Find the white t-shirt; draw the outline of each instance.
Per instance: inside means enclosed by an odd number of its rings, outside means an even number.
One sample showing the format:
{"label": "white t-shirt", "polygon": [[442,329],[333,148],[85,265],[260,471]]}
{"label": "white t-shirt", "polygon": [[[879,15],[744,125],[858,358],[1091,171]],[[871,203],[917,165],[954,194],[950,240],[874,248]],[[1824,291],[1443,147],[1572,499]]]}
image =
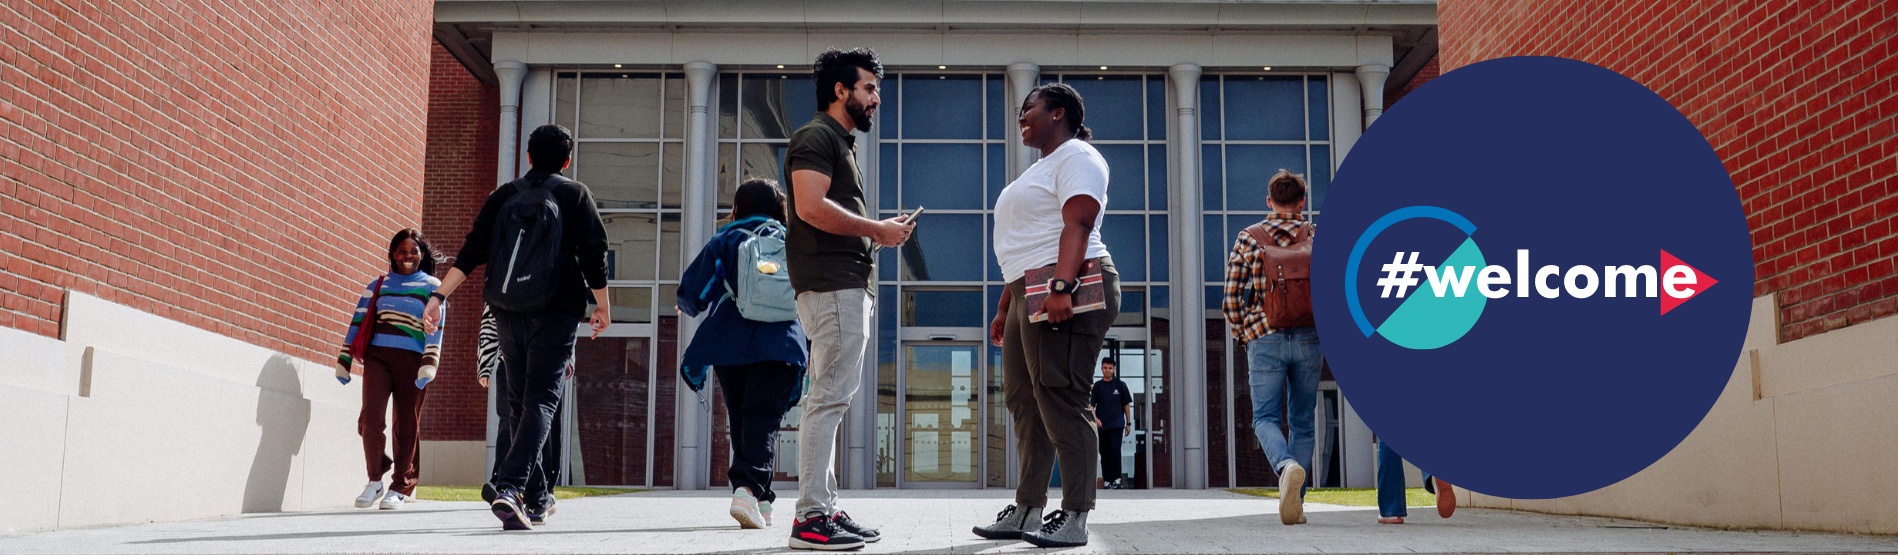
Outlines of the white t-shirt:
{"label": "white t-shirt", "polygon": [[1022,277],[1027,270],[1056,263],[1059,255],[1059,241],[1064,225],[1061,209],[1067,200],[1079,195],[1087,195],[1097,200],[1102,209],[1089,236],[1085,258],[1108,256],[1108,251],[1101,239],[1100,228],[1105,211],[1109,178],[1108,165],[1099,152],[1085,140],[1071,139],[1034,164],[1000,193],[995,210],[994,251],[1006,281],[1011,282]]}

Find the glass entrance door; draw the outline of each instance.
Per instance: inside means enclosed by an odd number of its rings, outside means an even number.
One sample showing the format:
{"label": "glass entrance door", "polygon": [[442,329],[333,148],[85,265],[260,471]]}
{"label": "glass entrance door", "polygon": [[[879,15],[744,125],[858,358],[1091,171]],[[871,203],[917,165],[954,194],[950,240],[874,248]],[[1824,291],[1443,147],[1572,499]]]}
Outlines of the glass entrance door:
{"label": "glass entrance door", "polygon": [[904,366],[901,402],[899,406],[901,479],[897,486],[907,488],[977,488],[984,473],[984,368],[981,345],[974,343],[931,341],[907,343],[903,346]]}

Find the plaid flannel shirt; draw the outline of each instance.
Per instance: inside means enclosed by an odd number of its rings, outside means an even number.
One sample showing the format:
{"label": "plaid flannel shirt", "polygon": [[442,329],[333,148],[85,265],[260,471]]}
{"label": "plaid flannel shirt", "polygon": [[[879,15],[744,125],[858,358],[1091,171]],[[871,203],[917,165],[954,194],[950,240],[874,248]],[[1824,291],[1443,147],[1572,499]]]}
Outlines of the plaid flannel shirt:
{"label": "plaid flannel shirt", "polygon": [[[1230,330],[1241,344],[1273,332],[1261,309],[1246,298],[1246,292],[1263,290],[1266,280],[1259,244],[1248,233],[1241,229],[1227,260],[1224,298],[1222,308]],[[1312,237],[1316,236],[1315,225],[1300,215],[1288,215],[1275,213],[1269,215],[1262,222],[1278,247],[1291,245],[1300,226],[1311,226]]]}

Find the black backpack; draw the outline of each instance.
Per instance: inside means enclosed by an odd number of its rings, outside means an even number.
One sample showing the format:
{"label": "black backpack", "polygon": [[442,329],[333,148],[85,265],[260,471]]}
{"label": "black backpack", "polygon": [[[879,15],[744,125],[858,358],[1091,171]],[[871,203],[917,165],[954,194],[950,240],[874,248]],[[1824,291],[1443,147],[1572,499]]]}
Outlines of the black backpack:
{"label": "black backpack", "polygon": [[533,312],[546,306],[552,301],[560,284],[562,258],[569,255],[561,248],[563,228],[560,206],[553,194],[555,188],[567,180],[562,176],[551,174],[535,182],[524,179],[515,181],[517,190],[501,207],[494,223],[490,249],[484,300],[492,307],[514,312]]}

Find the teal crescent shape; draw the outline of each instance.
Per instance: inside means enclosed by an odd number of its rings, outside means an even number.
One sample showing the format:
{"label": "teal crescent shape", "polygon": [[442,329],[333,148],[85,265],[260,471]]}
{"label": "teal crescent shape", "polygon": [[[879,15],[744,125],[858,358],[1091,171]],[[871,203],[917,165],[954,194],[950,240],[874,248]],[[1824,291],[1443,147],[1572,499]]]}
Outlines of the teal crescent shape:
{"label": "teal crescent shape", "polygon": [[1475,267],[1468,277],[1464,296],[1458,297],[1446,286],[1443,297],[1435,295],[1427,278],[1421,280],[1400,306],[1377,328],[1377,334],[1396,345],[1413,350],[1427,350],[1439,348],[1453,343],[1468,333],[1479,319],[1488,300],[1474,282],[1486,265],[1485,258],[1473,238],[1467,238],[1437,269],[1440,278],[1454,268]]}

